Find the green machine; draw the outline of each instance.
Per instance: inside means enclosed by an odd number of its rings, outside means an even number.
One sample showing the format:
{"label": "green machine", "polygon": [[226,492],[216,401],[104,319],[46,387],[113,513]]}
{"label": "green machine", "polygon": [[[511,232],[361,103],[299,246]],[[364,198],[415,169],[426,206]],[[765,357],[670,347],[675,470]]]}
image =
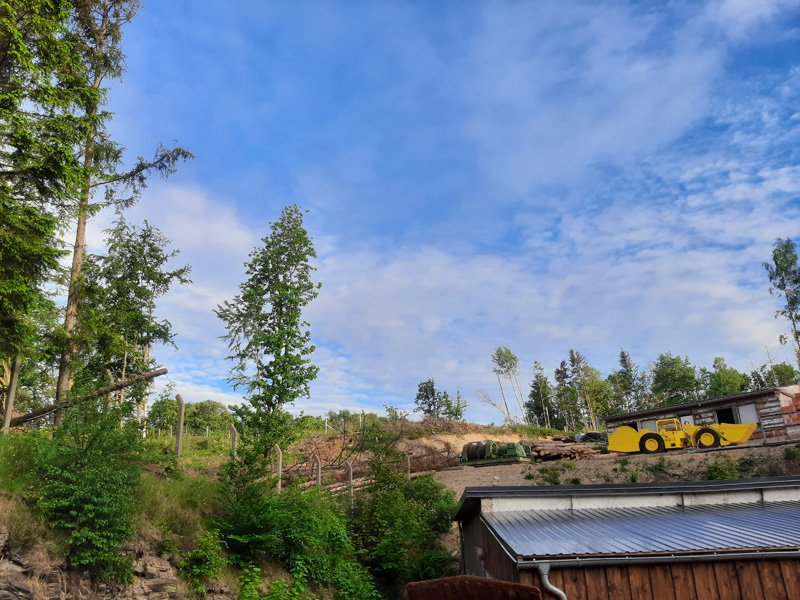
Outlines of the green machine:
{"label": "green machine", "polygon": [[488,440],[477,442],[469,442],[463,446],[460,461],[468,466],[486,466],[494,464],[501,464],[511,462],[526,462],[530,461],[531,453],[531,448],[521,443],[512,443],[500,444],[494,441]]}

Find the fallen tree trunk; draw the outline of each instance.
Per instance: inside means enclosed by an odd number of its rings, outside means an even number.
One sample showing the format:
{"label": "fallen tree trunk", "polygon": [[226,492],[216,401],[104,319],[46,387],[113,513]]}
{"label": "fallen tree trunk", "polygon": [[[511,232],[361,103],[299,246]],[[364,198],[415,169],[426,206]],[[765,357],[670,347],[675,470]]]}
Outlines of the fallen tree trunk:
{"label": "fallen tree trunk", "polygon": [[125,381],[121,381],[103,388],[94,391],[80,397],[69,399],[63,402],[38,409],[26,414],[11,419],[10,423],[10,427],[16,427],[29,421],[49,415],[58,410],[79,402],[98,396],[108,394],[141,382],[152,379],[165,374],[169,371],[165,368],[163,368],[152,372],[146,373]]}

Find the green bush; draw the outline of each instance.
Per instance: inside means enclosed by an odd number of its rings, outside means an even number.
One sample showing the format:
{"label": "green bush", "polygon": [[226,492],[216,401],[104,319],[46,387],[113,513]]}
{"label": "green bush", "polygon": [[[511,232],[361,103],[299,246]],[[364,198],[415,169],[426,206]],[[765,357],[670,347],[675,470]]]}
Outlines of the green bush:
{"label": "green bush", "polygon": [[215,531],[205,531],[198,540],[196,548],[188,554],[180,564],[180,572],[191,586],[194,592],[200,595],[205,595],[206,591],[205,583],[218,579],[222,576],[222,570],[228,563],[222,554],[224,545]]}
{"label": "green bush", "polygon": [[40,440],[36,446],[35,463],[41,484],[37,491],[39,508],[53,527],[64,531],[67,535],[66,559],[70,568],[89,570],[94,576],[127,584],[132,581],[131,558],[123,555],[120,548],[134,535],[136,491],[140,481],[140,469],[135,455],[141,443],[141,433],[137,424],[128,420],[121,429],[120,424],[127,411],[107,407],[103,410],[94,404],[85,403],[66,410],[62,425],[54,430],[52,440]]}
{"label": "green bush", "polygon": [[351,515],[350,525],[355,545],[361,559],[389,596],[400,596],[405,583],[433,577],[440,577],[456,573],[455,558],[440,547],[438,540],[440,535],[450,530],[453,513],[457,504],[454,494],[428,476],[409,481],[387,463],[372,461],[371,472],[375,480],[366,493],[360,496]]}
{"label": "green bush", "polygon": [[234,460],[222,472],[222,503],[226,513],[216,521],[222,537],[226,542],[233,560],[245,566],[265,559],[272,559],[281,563],[299,583],[287,589],[297,591],[297,585],[306,581],[335,588],[341,597],[347,599],[375,598],[377,594],[369,576],[356,560],[354,548],[347,531],[345,511],[340,499],[315,488],[306,490],[291,488],[276,495],[269,485],[254,475],[259,471],[245,460]]}
{"label": "green bush", "polygon": [[752,476],[755,465],[755,460],[747,456],[736,460],[731,457],[727,457],[715,460],[715,462],[707,466],[704,479],[711,480],[727,480],[747,478]]}

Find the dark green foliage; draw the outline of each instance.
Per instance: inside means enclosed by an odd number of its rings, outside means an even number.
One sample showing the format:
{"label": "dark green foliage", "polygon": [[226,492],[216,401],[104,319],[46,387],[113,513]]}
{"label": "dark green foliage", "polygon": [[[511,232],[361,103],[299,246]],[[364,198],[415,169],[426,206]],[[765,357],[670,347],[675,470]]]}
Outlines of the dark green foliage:
{"label": "dark green foliage", "polygon": [[441,415],[443,406],[443,393],[436,389],[434,378],[430,378],[418,384],[418,390],[415,399],[416,408],[413,411],[420,412],[426,417],[438,420]]}
{"label": "dark green foliage", "polygon": [[180,565],[180,572],[196,593],[205,596],[206,590],[205,584],[221,577],[223,568],[228,564],[223,555],[224,545],[215,531],[205,531],[198,540],[196,548],[188,553]]}
{"label": "dark green foliage", "polygon": [[524,406],[527,413],[527,422],[547,428],[556,428],[563,427],[564,421],[560,414],[554,398],[554,389],[546,375],[542,365],[537,360],[534,364],[534,376],[530,386],[530,392]]}
{"label": "dark green foliage", "polygon": [[315,488],[309,490],[289,489],[278,495],[269,490],[269,485],[259,481],[257,468],[242,461],[233,461],[225,468],[222,478],[223,505],[227,511],[218,521],[220,534],[227,543],[234,561],[244,565],[267,558],[279,561],[300,584],[307,580],[320,585],[334,587],[343,598],[375,598],[374,586],[355,558],[355,550],[348,534],[344,509],[339,499]]}
{"label": "dark green foliage", "polygon": [[370,472],[376,479],[367,492],[359,498],[351,515],[351,528],[360,558],[387,593],[392,596],[399,595],[402,587],[407,582],[454,574],[457,566],[453,557],[438,545],[438,536],[450,530],[457,502],[454,494],[426,475],[409,482],[387,462],[376,461],[372,462]]}
{"label": "dark green foliage", "polygon": [[784,456],[785,460],[790,461],[800,462],[800,444],[796,444],[795,446],[787,446],[784,450]]}
{"label": "dark green foliage", "polygon": [[38,490],[38,505],[53,527],[63,530],[68,535],[66,555],[68,565],[75,569],[89,569],[96,577],[128,583],[132,580],[131,559],[121,554],[121,548],[134,532],[134,512],[137,488],[140,483],[140,468],[136,461],[136,453],[141,443],[140,428],[129,419],[121,429],[119,420],[130,415],[130,406],[125,411],[84,402],[67,410],[62,425],[54,431],[52,440],[42,439],[37,445],[36,463],[41,484]]}
{"label": "dark green foliage", "polygon": [[41,285],[48,275],[58,267],[58,258],[63,254],[56,240],[56,220],[33,207],[24,205],[6,196],[0,191],[0,278],[0,356],[9,356],[21,351],[31,344],[31,337],[35,331],[27,315],[42,299]]}

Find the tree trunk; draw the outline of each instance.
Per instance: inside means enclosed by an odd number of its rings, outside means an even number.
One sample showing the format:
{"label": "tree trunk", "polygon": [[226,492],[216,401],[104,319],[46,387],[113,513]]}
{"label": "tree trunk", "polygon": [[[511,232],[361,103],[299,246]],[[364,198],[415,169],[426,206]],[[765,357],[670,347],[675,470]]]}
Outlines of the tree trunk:
{"label": "tree trunk", "polygon": [[9,383],[7,390],[4,415],[3,434],[8,434],[9,432],[11,419],[19,376],[21,365],[21,354],[18,353],[14,362],[10,376]]}
{"label": "tree trunk", "polygon": [[[88,130],[84,152],[84,171],[78,209],[78,218],[66,309],[65,322],[66,345],[62,352],[56,389],[56,405],[64,401],[71,387],[70,376],[71,364],[75,348],[71,340],[77,321],[77,310],[79,287],[85,250],[85,235],[89,204],[91,181],[89,171],[93,165],[96,128],[93,123]],[[106,29],[108,24],[108,11],[105,9],[98,38],[96,52],[100,55],[104,54]],[[94,73],[93,90],[99,90],[103,77],[100,68]],[[95,116],[97,112],[97,104],[90,104],[86,110],[87,116]],[[61,421],[60,409],[55,415],[55,425],[59,425]],[[104,7],[108,9],[108,0]]]}
{"label": "tree trunk", "polygon": [[53,413],[73,404],[98,396],[104,395],[124,388],[133,385],[142,381],[146,381],[168,373],[167,368],[163,368],[156,371],[140,375],[128,381],[120,381],[114,384],[91,392],[87,395],[65,401],[59,404],[56,404],[38,409],[24,415],[11,419],[11,427],[16,426],[37,418],[43,417]]}
{"label": "tree trunk", "polygon": [[506,415],[509,421],[511,421],[511,416],[508,408],[506,399],[503,388],[502,383],[500,379],[499,373],[496,373],[496,374],[501,391],[501,393],[503,400],[505,408]]}

